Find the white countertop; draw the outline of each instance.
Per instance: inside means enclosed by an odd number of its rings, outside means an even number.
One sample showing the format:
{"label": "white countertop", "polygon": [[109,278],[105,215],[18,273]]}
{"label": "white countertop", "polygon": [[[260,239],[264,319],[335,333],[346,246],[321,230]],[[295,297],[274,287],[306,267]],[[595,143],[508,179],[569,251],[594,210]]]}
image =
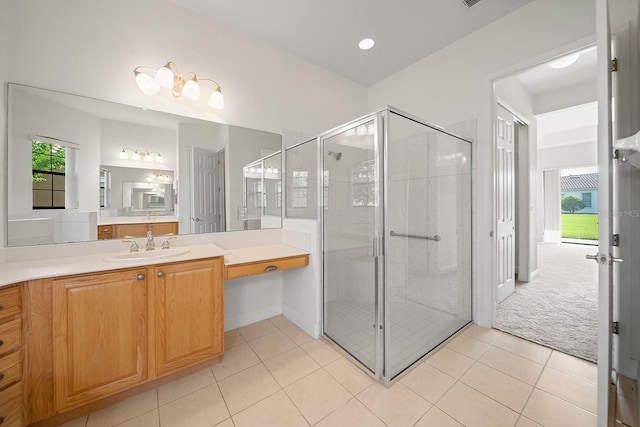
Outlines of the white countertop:
{"label": "white countertop", "polygon": [[121,224],[140,223],[155,223],[174,222],[178,222],[178,216],[157,216],[151,215],[150,219],[146,219],[146,216],[117,216],[111,217],[107,216],[103,217],[98,217],[97,222],[98,226],[103,225]]}
{"label": "white countertop", "polygon": [[278,244],[274,245],[270,245],[231,249],[225,255],[225,265],[243,264],[245,263],[270,260],[308,254],[309,252],[290,246],[282,244]]}
{"label": "white countertop", "polygon": [[[114,254],[106,253],[71,257],[51,258],[27,261],[0,263],[0,287],[29,280],[63,276],[144,266],[223,256],[228,252],[214,244],[203,244],[201,245],[190,245],[187,253],[173,256],[124,262],[104,262],[105,257]],[[163,249],[155,249],[159,252]]]}
{"label": "white countertop", "polygon": [[[47,258],[25,261],[0,263],[0,287],[31,280],[95,272],[105,271],[199,259],[224,256],[225,265],[231,265],[270,260],[308,254],[309,252],[295,247],[283,244],[277,244],[230,249],[226,250],[212,243],[205,244],[182,246],[190,249],[186,253],[167,257],[151,258],[122,262],[108,262],[103,259],[115,253],[103,253],[88,255]],[[116,254],[126,253],[129,251],[120,251]],[[181,246],[171,246],[177,248]]]}

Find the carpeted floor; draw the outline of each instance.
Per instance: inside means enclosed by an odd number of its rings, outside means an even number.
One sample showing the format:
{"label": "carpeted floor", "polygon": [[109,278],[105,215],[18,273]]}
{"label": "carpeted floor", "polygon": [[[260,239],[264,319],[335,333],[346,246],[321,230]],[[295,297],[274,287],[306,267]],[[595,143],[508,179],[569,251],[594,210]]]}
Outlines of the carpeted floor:
{"label": "carpeted floor", "polygon": [[585,254],[596,254],[597,246],[539,243],[538,248],[538,266],[540,274],[534,281],[527,283],[517,283],[515,292],[498,305],[494,327],[501,330],[526,339],[593,362],[597,362],[597,304],[598,300],[597,265],[594,261],[585,259]]}

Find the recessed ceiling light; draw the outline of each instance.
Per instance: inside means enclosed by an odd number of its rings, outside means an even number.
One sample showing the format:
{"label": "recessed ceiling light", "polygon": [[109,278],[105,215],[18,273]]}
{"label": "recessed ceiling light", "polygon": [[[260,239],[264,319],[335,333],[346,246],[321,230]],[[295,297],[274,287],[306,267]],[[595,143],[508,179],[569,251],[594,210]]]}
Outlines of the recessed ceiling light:
{"label": "recessed ceiling light", "polygon": [[551,68],[558,69],[567,67],[571,65],[576,62],[579,56],[579,52],[574,54],[562,57],[556,60],[552,61],[548,64]]}
{"label": "recessed ceiling light", "polygon": [[375,42],[373,39],[369,38],[365,38],[359,42],[359,48],[363,50],[368,50],[372,48],[375,44]]}

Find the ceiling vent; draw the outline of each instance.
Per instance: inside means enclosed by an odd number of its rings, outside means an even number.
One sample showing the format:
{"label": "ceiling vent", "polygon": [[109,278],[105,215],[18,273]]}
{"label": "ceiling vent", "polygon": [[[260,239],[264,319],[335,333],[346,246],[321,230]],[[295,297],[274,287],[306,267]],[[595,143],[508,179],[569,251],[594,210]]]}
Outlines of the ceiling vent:
{"label": "ceiling vent", "polygon": [[462,0],[462,3],[469,8],[475,5],[481,1],[482,0]]}

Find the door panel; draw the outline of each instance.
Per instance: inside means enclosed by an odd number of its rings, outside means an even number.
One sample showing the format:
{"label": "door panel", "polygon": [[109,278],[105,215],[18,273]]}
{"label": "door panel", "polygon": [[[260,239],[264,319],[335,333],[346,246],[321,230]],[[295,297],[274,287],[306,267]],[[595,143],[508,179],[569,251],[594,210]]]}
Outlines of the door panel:
{"label": "door panel", "polygon": [[514,242],[515,224],[514,219],[515,163],[514,152],[515,146],[514,129],[515,117],[500,105],[497,108],[496,127],[495,131],[497,144],[497,166],[496,170],[497,186],[497,230],[498,262],[498,278],[496,298],[498,303],[511,294],[515,288],[515,278],[514,269],[515,265],[514,254]]}
{"label": "door panel", "polygon": [[373,372],[376,372],[377,348],[376,344],[378,323],[376,305],[377,259],[374,255],[379,201],[379,177],[374,132],[375,120],[370,120],[352,125],[337,133],[322,140],[322,156],[325,184],[325,197],[323,213],[324,299],[324,333]]}
{"label": "door panel", "polygon": [[193,147],[192,150],[192,202],[191,233],[205,233],[223,231],[222,222],[221,207],[219,201],[218,194],[221,190],[218,180],[218,158],[215,152],[197,147]]}
{"label": "door panel", "polygon": [[611,41],[609,21],[609,0],[596,0],[596,32],[598,55],[597,63],[598,93],[598,243],[598,252],[594,258],[599,265],[598,274],[598,305],[598,401],[597,405],[598,419],[598,426],[614,425],[612,421],[614,411],[610,407],[610,388],[612,368],[612,320],[613,270],[610,264],[611,251],[612,215],[613,210],[612,199],[612,123],[613,119],[611,106],[612,94],[611,69]]}

